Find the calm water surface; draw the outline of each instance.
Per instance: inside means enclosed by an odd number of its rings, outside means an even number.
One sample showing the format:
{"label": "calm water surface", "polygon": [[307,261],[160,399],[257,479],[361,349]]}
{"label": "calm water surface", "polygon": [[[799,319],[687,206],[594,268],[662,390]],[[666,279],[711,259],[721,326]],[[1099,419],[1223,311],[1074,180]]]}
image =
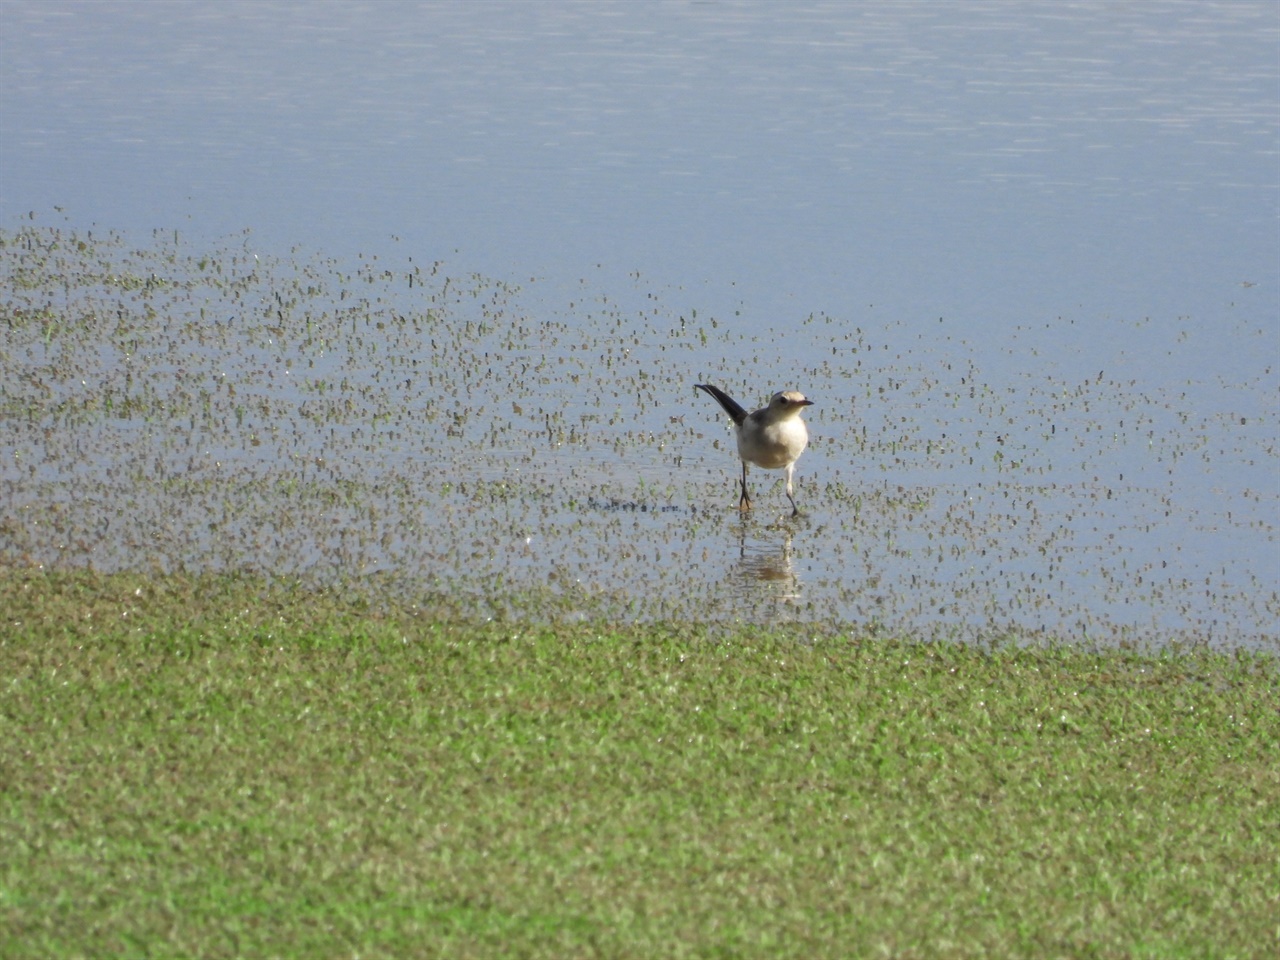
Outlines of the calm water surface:
{"label": "calm water surface", "polygon": [[[398,589],[488,593],[550,582],[566,608],[626,615],[856,620],[918,630],[1053,630],[1073,635],[1274,637],[1279,602],[1280,12],[1273,2],[846,4],[66,4],[9,2],[0,7],[0,204],[9,327],[0,329],[3,393],[0,552],[12,561],[134,568],[203,564],[394,581]],[[781,494],[756,473],[766,511],[743,523],[734,514],[732,438],[690,384],[711,379],[752,405],[784,385],[814,396],[813,445],[799,466],[805,521],[779,522]],[[50,304],[81,319],[55,328],[31,319]],[[52,266],[84,276],[61,285],[36,275]],[[93,255],[69,256],[70,237],[94,241]],[[140,290],[120,276],[163,280]]]}

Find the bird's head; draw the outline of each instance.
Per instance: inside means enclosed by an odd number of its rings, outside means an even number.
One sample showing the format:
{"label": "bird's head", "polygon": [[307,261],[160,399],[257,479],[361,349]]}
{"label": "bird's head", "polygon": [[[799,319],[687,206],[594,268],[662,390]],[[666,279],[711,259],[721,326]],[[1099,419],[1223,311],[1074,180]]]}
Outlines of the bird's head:
{"label": "bird's head", "polygon": [[772,409],[789,416],[798,415],[805,407],[813,405],[813,401],[806,399],[804,395],[798,391],[790,390],[776,393],[772,396],[769,404]]}

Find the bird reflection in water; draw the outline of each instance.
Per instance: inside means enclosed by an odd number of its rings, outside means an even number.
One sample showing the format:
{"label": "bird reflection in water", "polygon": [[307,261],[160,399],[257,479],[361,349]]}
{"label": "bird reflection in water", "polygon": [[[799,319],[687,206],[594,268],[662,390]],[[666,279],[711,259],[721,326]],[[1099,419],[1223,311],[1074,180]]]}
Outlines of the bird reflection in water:
{"label": "bird reflection in water", "polygon": [[785,532],[780,542],[771,543],[756,541],[749,543],[744,533],[739,539],[739,557],[733,568],[732,580],[736,589],[741,591],[745,599],[753,601],[774,600],[790,604],[797,603],[802,599],[802,585],[794,564],[791,532]]}

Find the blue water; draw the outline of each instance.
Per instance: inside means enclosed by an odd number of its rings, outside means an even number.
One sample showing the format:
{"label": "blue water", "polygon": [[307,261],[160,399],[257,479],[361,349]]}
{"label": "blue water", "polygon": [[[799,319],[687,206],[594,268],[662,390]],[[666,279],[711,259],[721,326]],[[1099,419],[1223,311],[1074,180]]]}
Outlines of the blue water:
{"label": "blue water", "polygon": [[854,312],[868,303],[921,320],[940,315],[985,325],[1060,315],[1195,315],[1231,296],[1239,283],[1274,280],[1280,255],[1280,13],[1274,3],[799,3],[795,4],[599,3],[288,4],[8,3],[0,11],[0,214],[6,223],[28,211],[143,232],[159,226],[214,236],[247,228],[274,250],[301,243],[333,255],[385,252],[395,236],[411,253],[499,276],[577,276],[597,263],[667,284],[732,286],[755,322],[785,323],[814,310]]}
{"label": "blue water", "polygon": [[[1189,518],[1151,546],[1231,569],[1227,593],[1262,597],[1241,624],[1264,630],[1280,579],[1280,484],[1275,447],[1280,412],[1280,4],[1259,2],[639,3],[70,3],[6,1],[0,8],[0,223],[121,231],[145,245],[156,230],[187,245],[230,243],[247,254],[428,266],[529,286],[520,307],[601,332],[600,310],[645,319],[634,359],[648,358],[683,405],[685,371],[652,352],[681,316],[732,328],[689,362],[687,381],[720,377],[749,404],[789,385],[826,401],[814,411],[816,442],[799,471],[815,483],[932,483],[965,494],[971,476],[936,453],[942,437],[987,455],[996,429],[1048,485],[1138,484],[1091,519],[1100,539],[1142,526],[1149,479]],[[816,542],[795,545],[833,583],[850,569],[840,553]],[[860,429],[881,452],[894,432],[925,444],[901,456],[869,456],[855,441]],[[633,414],[653,432],[678,412],[659,405]],[[995,397],[958,403],[964,372]],[[575,401],[600,407],[607,377]],[[1072,575],[1086,597],[1091,559]],[[1069,526],[1080,518],[1065,506],[1056,518]]]}

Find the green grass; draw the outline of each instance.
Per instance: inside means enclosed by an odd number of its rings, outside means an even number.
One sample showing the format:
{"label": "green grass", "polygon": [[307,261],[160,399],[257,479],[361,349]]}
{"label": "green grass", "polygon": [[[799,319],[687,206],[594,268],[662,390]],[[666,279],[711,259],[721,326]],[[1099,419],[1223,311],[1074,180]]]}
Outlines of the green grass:
{"label": "green grass", "polygon": [[738,626],[558,626],[440,621],[419,609],[375,610],[358,600],[249,581],[0,571],[0,954],[7,956],[233,956],[1261,957],[1280,950],[1280,674],[1274,654],[925,645],[847,633],[770,633]]}

